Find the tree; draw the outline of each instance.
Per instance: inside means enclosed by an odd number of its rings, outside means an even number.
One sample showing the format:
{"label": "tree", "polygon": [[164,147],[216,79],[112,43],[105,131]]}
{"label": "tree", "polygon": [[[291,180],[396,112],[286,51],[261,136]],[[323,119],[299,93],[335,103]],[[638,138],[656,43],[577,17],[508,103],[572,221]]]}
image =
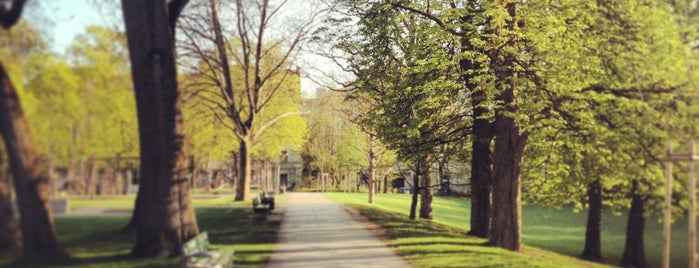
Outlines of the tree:
{"label": "tree", "polygon": [[[4,29],[0,30],[0,58],[10,60],[9,71],[9,75],[13,77],[22,77],[26,64],[26,58],[30,57],[32,53],[43,50],[44,44],[40,36],[34,27],[24,21],[19,21],[12,31]],[[2,161],[0,164],[0,216],[0,244],[3,249],[8,249],[21,246],[20,228],[17,225],[17,219],[13,208],[12,199],[11,177],[6,176],[10,168],[4,147],[4,144],[0,144],[0,157]],[[23,108],[27,107],[27,96],[19,84],[18,95],[23,101]],[[19,32],[23,32],[22,38],[17,34]]]}
{"label": "tree", "polygon": [[[28,124],[19,99],[17,91],[2,63],[0,63],[0,134],[2,135],[10,162],[21,220],[20,227],[22,234],[22,260],[28,261],[45,260],[60,260],[68,257],[59,244],[56,235],[50,208],[48,204],[47,185],[48,179],[39,169],[39,160]],[[25,3],[23,0],[14,0],[9,10],[4,4],[0,9],[0,24],[7,30],[17,23]]]}
{"label": "tree", "polygon": [[[390,3],[361,3],[349,6],[350,13],[360,17],[360,27],[356,32],[340,32],[338,37],[331,35],[329,39],[337,40],[335,48],[348,55],[356,56],[347,60],[346,69],[352,72],[357,78],[352,84],[357,91],[372,99],[376,104],[371,110],[362,116],[366,128],[376,130],[377,137],[391,149],[395,150],[399,159],[418,165],[416,179],[420,180],[415,186],[421,196],[420,218],[431,219],[432,186],[429,171],[434,154],[441,144],[463,140],[468,126],[468,120],[463,120],[469,109],[460,104],[466,97],[461,92],[463,84],[452,78],[458,71],[458,64],[454,57],[454,37],[440,30],[438,26],[416,14],[406,11],[396,11]],[[416,207],[417,191],[413,195],[414,201],[411,207]],[[340,25],[349,20],[339,20]]]}
{"label": "tree", "polygon": [[[642,237],[636,228],[643,227],[643,209],[638,207],[659,197],[646,189],[652,189],[662,181],[657,156],[662,154],[668,130],[677,124],[671,95],[683,81],[676,81],[679,71],[676,38],[666,8],[661,5],[645,5],[641,8],[627,8],[637,4],[632,1],[619,1],[612,3],[604,1],[592,3],[581,3],[591,8],[585,11],[576,11],[560,17],[566,24],[591,30],[568,30],[587,37],[587,42],[579,45],[571,52],[551,41],[538,52],[552,63],[541,73],[547,85],[542,89],[551,97],[552,107],[542,109],[549,120],[541,120],[535,140],[544,142],[535,142],[528,154],[538,168],[528,167],[528,198],[535,200],[545,196],[547,200],[538,200],[551,204],[574,203],[578,209],[584,207],[579,200],[588,199],[588,221],[585,246],[581,255],[589,259],[601,259],[601,213],[603,204],[613,207],[631,207],[628,232]],[[635,263],[645,263],[643,252],[633,246],[634,251],[626,256],[633,256]],[[627,236],[627,245],[637,244],[638,237]],[[555,28],[563,21],[551,20],[545,24]],[[588,195],[580,195],[579,188],[588,188]],[[633,198],[640,192],[645,192],[640,200]],[[555,91],[556,88],[566,88],[563,92]],[[566,66],[576,66],[568,71]],[[570,2],[574,6],[581,4]],[[543,50],[556,51],[547,53]]]}
{"label": "tree", "polygon": [[141,166],[141,181],[132,220],[137,233],[137,241],[132,251],[133,255],[141,257],[167,257],[181,255],[181,245],[198,234],[198,228],[189,194],[189,184],[187,178],[187,158],[185,154],[181,108],[181,95],[178,89],[175,53],[175,25],[188,0],[156,1],[145,2],[130,0],[123,0],[122,5],[131,64],[133,84],[135,89],[139,129]]}
{"label": "tree", "polygon": [[[246,200],[250,198],[249,186],[251,178],[251,165],[253,146],[258,138],[284,118],[298,114],[298,111],[288,112],[266,119],[264,123],[260,122],[261,115],[276,95],[296,72],[292,65],[300,44],[307,38],[322,10],[312,13],[310,19],[304,20],[297,24],[279,21],[288,2],[282,2],[275,6],[266,1],[250,6],[246,1],[238,0],[230,2],[231,10],[222,9],[229,6],[213,0],[197,4],[192,13],[187,14],[183,29],[188,41],[182,47],[197,65],[201,63],[205,68],[191,68],[198,71],[208,84],[218,89],[218,96],[209,103],[227,117],[226,124],[238,138],[238,167],[239,177],[235,200]],[[276,36],[273,28],[278,27],[290,30],[288,34]],[[236,75],[240,80],[235,80]]]}

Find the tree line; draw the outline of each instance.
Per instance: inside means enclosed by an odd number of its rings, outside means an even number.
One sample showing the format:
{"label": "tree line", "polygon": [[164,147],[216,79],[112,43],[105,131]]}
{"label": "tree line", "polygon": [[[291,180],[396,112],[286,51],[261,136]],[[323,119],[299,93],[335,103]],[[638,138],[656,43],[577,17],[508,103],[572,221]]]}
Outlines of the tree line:
{"label": "tree line", "polygon": [[[69,258],[57,241],[48,201],[47,186],[50,181],[39,160],[40,155],[70,168],[78,167],[83,160],[117,155],[138,156],[140,183],[132,218],[126,229],[137,233],[132,255],[140,257],[166,257],[179,255],[181,245],[199,232],[190,197],[190,168],[216,160],[237,161],[237,200],[249,200],[251,158],[278,159],[283,150],[300,146],[305,136],[305,122],[300,116],[300,75],[293,63],[299,50],[295,46],[303,41],[314,21],[304,21],[292,32],[297,38],[289,44],[281,33],[270,30],[284,22],[278,11],[285,5],[271,5],[269,1],[250,7],[246,1],[193,1],[181,0],[140,2],[126,0],[121,3],[125,28],[125,33],[102,27],[90,27],[79,36],[64,55],[51,53],[35,26],[20,19],[27,1],[14,0],[0,6],[2,25],[2,60],[12,68],[1,68],[2,90],[0,97],[0,125],[20,215],[19,229],[12,214],[10,188],[3,177],[0,186],[2,215],[3,247],[21,246],[21,261],[49,261]],[[240,19],[237,24],[221,24],[231,14]]]}
{"label": "tree line", "polygon": [[[604,204],[616,208],[630,208],[626,245],[621,265],[646,266],[642,243],[645,218],[660,210],[662,201],[663,165],[660,158],[668,141],[694,138],[694,112],[696,43],[695,15],[696,5],[684,2],[619,0],[609,1],[414,1],[388,0],[383,1],[343,1],[342,9],[327,18],[328,26],[320,37],[342,69],[353,74],[354,78],[345,84],[354,98],[369,99],[372,106],[360,116],[361,127],[375,129],[378,140],[397,153],[398,159],[413,165],[419,190],[414,193],[411,217],[431,219],[431,179],[429,170],[436,159],[448,156],[471,163],[471,234],[490,239],[492,245],[516,251],[521,249],[521,199],[556,206],[573,204],[576,210],[587,208],[588,218],[583,259],[601,260],[601,214]],[[686,191],[676,191],[674,206],[685,209]],[[675,179],[673,188],[684,189],[680,177]],[[419,195],[420,209],[415,212]]]}

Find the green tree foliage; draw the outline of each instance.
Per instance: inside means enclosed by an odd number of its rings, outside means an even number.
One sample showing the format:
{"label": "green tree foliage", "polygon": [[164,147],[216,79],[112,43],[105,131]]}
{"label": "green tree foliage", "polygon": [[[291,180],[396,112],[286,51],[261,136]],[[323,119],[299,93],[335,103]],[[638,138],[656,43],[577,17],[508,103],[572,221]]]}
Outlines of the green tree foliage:
{"label": "green tree foliage", "polygon": [[92,26],[87,28],[86,32],[77,36],[65,57],[56,56],[45,51],[36,53],[28,57],[26,64],[29,68],[25,73],[24,97],[29,121],[36,138],[38,148],[41,153],[67,164],[68,160],[76,160],[95,155],[103,157],[111,157],[118,154],[132,156],[136,155],[138,148],[136,117],[133,90],[129,80],[130,74],[125,48],[125,39],[113,30]]}
{"label": "green tree foliage", "polygon": [[[376,105],[366,112],[360,120],[366,129],[374,129],[378,138],[397,153],[399,159],[414,163],[423,162],[433,154],[440,144],[463,138],[465,129],[468,125],[467,112],[462,104],[466,97],[463,93],[463,83],[458,81],[458,63],[453,56],[458,42],[452,35],[439,30],[439,26],[430,21],[410,12],[396,12],[391,5],[368,2],[350,6],[350,11],[360,18],[359,28],[356,33],[350,32],[339,32],[337,36],[331,35],[330,39],[340,40],[335,47],[346,53],[357,56],[350,59],[347,68],[358,77],[352,84],[357,90],[372,100]],[[431,218],[431,181],[427,175],[420,184],[423,199],[420,217]]]}
{"label": "green tree foliage", "polygon": [[[519,162],[524,164],[525,192],[530,200],[539,200],[556,205],[575,203],[581,205],[586,196],[578,194],[590,183],[600,180],[606,204],[629,206],[632,181],[641,181],[635,192],[646,192],[649,198],[658,194],[659,165],[657,157],[662,154],[663,142],[678,121],[677,112],[683,109],[674,94],[686,80],[678,77],[685,68],[679,65],[683,48],[669,7],[662,3],[643,3],[628,1],[561,1],[555,2],[469,1],[457,4],[446,1],[413,2],[409,1],[351,1],[348,6],[355,19],[342,17],[335,23],[358,23],[357,31],[339,31],[329,39],[345,40],[334,47],[349,55],[349,69],[357,76],[356,87],[383,101],[370,117],[383,133],[382,137],[391,146],[407,148],[412,155],[419,152],[422,144],[410,144],[410,138],[439,133],[430,123],[439,122],[440,109],[450,116],[462,114],[460,123],[468,125],[469,119],[463,115],[480,107],[486,111],[474,119],[488,119],[495,134],[493,151],[495,182],[516,183],[505,195],[518,192]],[[528,142],[530,147],[525,160],[509,157],[521,153]],[[499,211],[518,210],[518,204],[505,204]],[[508,222],[494,229],[499,234],[504,228],[517,232]],[[450,106],[444,96],[458,104]],[[423,148],[435,148],[434,143]],[[501,237],[493,237],[496,244]],[[502,180],[509,173],[511,178]]]}
{"label": "green tree foliage", "polygon": [[[191,82],[200,87],[211,87],[209,96],[202,96],[222,124],[232,131],[238,140],[238,181],[236,200],[246,200],[250,199],[251,163],[253,156],[270,157],[281,153],[281,149],[288,146],[293,147],[301,145],[304,134],[298,103],[300,95],[299,74],[292,65],[300,43],[311,29],[315,18],[292,25],[291,32],[281,36],[273,36],[273,29],[279,23],[277,19],[282,17],[278,11],[285,5],[272,6],[267,2],[256,5],[243,1],[235,1],[233,6],[211,0],[194,3],[193,7],[185,17],[182,30],[186,39],[181,49],[188,62],[187,66],[195,80]],[[285,137],[289,140],[276,141],[271,138],[264,140],[263,134],[269,137]],[[280,127],[279,123],[290,124],[300,124],[293,127]],[[276,128],[275,132],[267,132]]]}
{"label": "green tree foliage", "polygon": [[129,63],[125,36],[113,30],[95,26],[89,26],[84,33],[77,36],[68,51],[68,56],[75,71],[81,78],[80,94],[82,106],[86,109],[86,120],[81,124],[73,126],[82,138],[85,155],[96,155],[111,156],[119,154],[126,155],[136,155],[139,149],[136,113],[133,88],[130,79],[131,75]]}

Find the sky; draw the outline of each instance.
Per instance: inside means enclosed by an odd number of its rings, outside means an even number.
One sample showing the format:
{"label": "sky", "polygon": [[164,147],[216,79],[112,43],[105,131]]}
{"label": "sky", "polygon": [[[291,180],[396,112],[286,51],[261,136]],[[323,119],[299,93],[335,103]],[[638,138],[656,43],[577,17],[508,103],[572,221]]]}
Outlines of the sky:
{"label": "sky", "polygon": [[[95,4],[101,1],[115,3],[114,0],[52,0],[50,1],[40,1],[39,6],[29,7],[24,11],[29,10],[24,19],[26,19],[40,24],[40,28],[44,31],[50,41],[51,49],[57,53],[63,53],[72,42],[75,36],[83,32],[88,25],[96,25],[113,26],[116,24],[121,24],[121,10],[115,10],[112,12],[105,11],[105,7],[98,8]],[[316,79],[301,78],[301,85],[302,91],[305,96],[311,97],[315,95],[316,90],[319,86],[312,81]],[[306,55],[302,61],[306,64],[310,63],[325,64],[318,56],[314,56]]]}
{"label": "sky", "polygon": [[51,46],[54,51],[62,54],[70,44],[75,36],[83,32],[88,25],[96,24],[101,25],[107,25],[107,20],[103,19],[98,9],[87,0],[53,0],[51,1],[42,1],[41,6],[37,8],[40,10],[39,14],[30,13],[27,19],[41,23],[41,29],[48,29],[47,33],[51,41]]}

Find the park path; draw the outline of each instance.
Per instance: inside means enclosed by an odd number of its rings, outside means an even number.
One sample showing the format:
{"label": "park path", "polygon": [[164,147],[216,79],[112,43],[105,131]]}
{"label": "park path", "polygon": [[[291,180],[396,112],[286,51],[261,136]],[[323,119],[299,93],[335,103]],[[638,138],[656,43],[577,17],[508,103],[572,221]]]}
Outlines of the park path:
{"label": "park path", "polygon": [[321,194],[317,193],[289,193],[286,204],[278,241],[267,267],[273,268],[282,267],[411,267],[408,263],[399,257],[378,239],[369,232],[364,225],[356,220],[338,204],[333,202]]}

